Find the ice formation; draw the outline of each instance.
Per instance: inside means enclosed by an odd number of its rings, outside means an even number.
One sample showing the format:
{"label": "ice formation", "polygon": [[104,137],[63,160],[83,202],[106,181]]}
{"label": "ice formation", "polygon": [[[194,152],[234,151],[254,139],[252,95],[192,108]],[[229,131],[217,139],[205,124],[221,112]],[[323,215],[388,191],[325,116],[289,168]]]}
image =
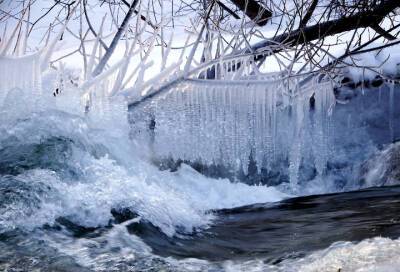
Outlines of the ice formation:
{"label": "ice formation", "polygon": [[[0,118],[5,120],[17,117],[29,117],[31,113],[36,111],[57,110],[62,111],[76,115],[84,116],[89,119],[92,127],[102,129],[109,123],[118,123],[118,127],[125,131],[128,129],[127,116],[127,106],[123,97],[109,97],[107,91],[113,86],[112,79],[106,78],[101,80],[97,80],[86,92],[86,96],[81,97],[84,92],[76,83],[71,80],[70,75],[71,71],[66,71],[61,63],[56,71],[47,69],[43,71],[41,67],[43,64],[43,55],[41,50],[34,54],[21,56],[0,56],[0,110],[1,114]],[[90,111],[85,113],[85,107],[89,100],[90,102]],[[119,131],[114,131],[115,134],[124,132]]]}
{"label": "ice formation", "polygon": [[[139,152],[132,147],[128,135],[127,108],[124,98],[120,96],[111,98],[107,95],[110,86],[108,80],[96,81],[87,93],[90,97],[90,109],[85,114],[81,96],[82,89],[69,85],[66,71],[60,66],[57,73],[52,71],[39,76],[39,81],[43,81],[43,88],[38,97],[41,107],[28,112],[10,106],[6,109],[0,104],[0,147],[16,146],[24,158],[23,163],[31,159],[35,162],[32,167],[15,176],[15,183],[30,186],[40,191],[37,195],[35,190],[31,199],[31,194],[20,194],[10,202],[28,199],[29,205],[21,207],[18,212],[5,206],[5,212],[0,210],[0,231],[17,228],[29,230],[45,224],[52,224],[56,218],[65,216],[83,226],[97,226],[108,225],[112,217],[110,210],[114,208],[127,207],[134,209],[142,218],[160,229],[167,235],[172,236],[176,230],[191,232],[195,229],[206,227],[214,216],[208,210],[236,207],[253,203],[278,201],[289,196],[272,188],[264,186],[251,186],[244,184],[235,184],[226,179],[217,181],[201,175],[189,167],[183,167],[176,173],[160,171],[155,167],[139,159]],[[20,107],[24,107],[32,101],[32,95],[36,89],[33,85],[17,85],[22,82],[10,81],[1,86],[0,93],[7,93],[7,101]],[[24,153],[32,146],[41,148],[54,139],[57,141],[56,146],[71,146],[71,152],[58,149],[47,153],[47,149],[42,152]],[[58,156],[62,157],[60,171],[51,169],[51,163],[59,163]],[[6,75],[18,71],[16,62],[15,69],[3,71]],[[42,162],[37,156],[43,156],[46,162],[36,167],[36,162]],[[13,95],[21,92],[28,94],[26,98]],[[57,95],[51,94],[55,87],[61,88]],[[18,163],[22,162],[19,155],[13,157]],[[18,116],[4,116],[10,112]]]}
{"label": "ice formation", "polygon": [[[247,174],[250,157],[256,162],[258,171],[271,168],[278,157],[289,161],[289,177],[293,185],[297,183],[299,167],[306,151],[313,150],[313,156],[318,173],[323,173],[328,157],[329,112],[335,101],[331,82],[317,82],[316,78],[300,82],[299,78],[285,78],[265,80],[212,80],[188,79],[171,87],[164,95],[132,110],[131,117],[133,137],[138,140],[148,142],[153,157],[178,159],[210,165],[214,164],[227,166]],[[314,131],[311,141],[304,133],[304,126],[313,126]],[[313,145],[305,147],[305,143]]]}
{"label": "ice formation", "polygon": [[390,136],[390,140],[392,143],[395,139],[394,138],[394,123],[393,125],[394,117],[394,90],[395,86],[394,83],[390,83],[389,86],[390,91],[389,98],[389,124]]}
{"label": "ice formation", "polygon": [[[254,66],[253,56],[244,56],[237,59],[216,60],[193,69],[182,78],[172,76],[172,84],[162,79],[169,73],[168,68],[161,72],[159,77],[146,83],[152,89],[160,89],[160,84],[167,86],[167,91],[137,106],[132,112],[132,134],[134,139],[141,143],[146,143],[154,157],[178,159],[209,165],[224,165],[247,174],[250,160],[254,160],[259,172],[263,169],[271,170],[278,159],[288,161],[288,174],[292,184],[297,185],[299,170],[303,159],[312,159],[319,174],[323,174],[329,153],[328,145],[330,131],[329,112],[335,100],[330,82],[317,77],[290,77],[281,73],[263,74]],[[0,60],[0,103],[7,108],[8,101],[15,101],[8,108],[19,108],[29,104],[34,108],[38,106],[35,101],[40,100],[40,107],[53,108],[71,113],[85,115],[95,127],[104,128],[109,122],[119,122],[119,127],[126,127],[126,104],[123,97],[115,95],[116,84],[120,87],[121,78],[115,79],[116,72],[123,71],[127,60],[122,60],[100,75],[86,79],[80,86],[63,86],[69,81],[62,65],[57,70],[54,89],[60,89],[61,94],[52,96],[52,90],[41,90],[44,57],[39,53],[21,57],[3,56]],[[305,126],[311,127],[312,135],[306,133]],[[172,65],[174,71],[180,66]],[[44,99],[31,99],[39,96]],[[145,85],[140,85],[143,92]]]}
{"label": "ice formation", "polygon": [[36,96],[41,94],[41,86],[40,53],[20,57],[4,56],[0,56],[0,105],[3,104],[6,97],[11,90],[31,90],[30,95]]}

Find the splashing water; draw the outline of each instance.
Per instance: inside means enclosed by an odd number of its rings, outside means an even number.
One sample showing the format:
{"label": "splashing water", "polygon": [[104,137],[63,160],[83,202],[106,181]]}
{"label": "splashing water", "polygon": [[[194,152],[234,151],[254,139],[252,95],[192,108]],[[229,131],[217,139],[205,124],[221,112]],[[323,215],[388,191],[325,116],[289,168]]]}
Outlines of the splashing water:
{"label": "splashing water", "polygon": [[[25,187],[28,193],[22,192],[15,196],[11,194],[1,206],[0,229],[5,230],[12,228],[26,227],[31,229],[47,223],[51,224],[60,216],[66,217],[82,226],[93,227],[107,225],[112,218],[111,209],[130,208],[145,220],[149,221],[170,236],[174,234],[177,226],[186,232],[205,227],[213,217],[209,210],[227,208],[259,202],[277,201],[288,196],[274,189],[263,186],[250,186],[243,184],[234,184],[227,180],[217,180],[204,177],[187,166],[183,166],[178,172],[161,171],[137,157],[139,152],[128,138],[128,124],[126,120],[126,106],[123,100],[115,100],[94,104],[89,114],[72,114],[67,112],[80,113],[71,104],[77,100],[73,90],[66,89],[59,97],[45,97],[39,110],[21,113],[18,108],[3,107],[3,112],[14,113],[5,115],[1,123],[0,147],[2,170],[3,190],[8,190],[18,186]],[[14,97],[21,104],[30,103],[23,97]],[[14,88],[10,93],[16,92]]]}

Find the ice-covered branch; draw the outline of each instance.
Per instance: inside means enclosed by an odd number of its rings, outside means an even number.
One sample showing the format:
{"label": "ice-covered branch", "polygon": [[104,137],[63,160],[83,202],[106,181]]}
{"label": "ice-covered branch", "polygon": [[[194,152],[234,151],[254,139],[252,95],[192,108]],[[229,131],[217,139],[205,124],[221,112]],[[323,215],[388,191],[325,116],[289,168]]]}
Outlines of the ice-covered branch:
{"label": "ice-covered branch", "polygon": [[140,0],[134,0],[129,9],[122,23],[114,37],[111,43],[103,57],[101,59],[99,63],[94,70],[92,75],[95,76],[99,75],[103,70],[115,50],[118,43],[128,24],[131,17],[134,12],[135,8],[139,1]]}
{"label": "ice-covered branch", "polygon": [[[347,31],[355,29],[371,27],[379,23],[391,12],[400,7],[400,2],[397,0],[383,0],[380,4],[370,8],[366,11],[362,11],[354,14],[323,22],[310,26],[300,28],[294,31],[286,32],[271,39],[267,39],[257,43],[252,46],[252,50],[257,51],[262,51],[266,48],[275,48],[275,50],[281,50],[284,48],[305,43]],[[278,46],[283,45],[285,46]]]}

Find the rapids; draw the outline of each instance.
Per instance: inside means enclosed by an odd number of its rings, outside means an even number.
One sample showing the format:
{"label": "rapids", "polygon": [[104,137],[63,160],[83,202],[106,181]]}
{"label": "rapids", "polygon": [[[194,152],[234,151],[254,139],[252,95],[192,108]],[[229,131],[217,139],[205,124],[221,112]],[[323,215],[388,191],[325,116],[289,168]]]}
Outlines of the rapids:
{"label": "rapids", "polygon": [[[321,177],[304,184],[296,196],[284,183],[277,186],[233,182],[227,179],[206,177],[184,163],[175,171],[161,170],[146,160],[146,155],[138,144],[129,137],[129,125],[125,115],[116,113],[125,111],[121,100],[106,106],[106,112],[93,111],[85,115],[75,114],[68,103],[56,98],[56,102],[49,99],[40,107],[23,108],[25,98],[8,96],[8,101],[12,101],[16,107],[3,107],[0,128],[0,270],[9,271],[212,271],[332,271],[365,269],[359,271],[398,271],[396,260],[400,253],[400,243],[398,239],[398,187],[372,188],[366,191],[339,193],[345,190],[358,189],[366,185],[349,183],[347,187],[328,177],[325,183]],[[352,149],[354,154],[343,156],[344,159],[355,158],[364,147],[371,147],[372,139],[367,139],[364,144]],[[340,192],[332,195],[305,196],[314,193]],[[353,142],[362,133],[358,132],[345,143]],[[338,167],[331,167],[331,176],[337,176]],[[360,126],[359,131],[368,135]]]}

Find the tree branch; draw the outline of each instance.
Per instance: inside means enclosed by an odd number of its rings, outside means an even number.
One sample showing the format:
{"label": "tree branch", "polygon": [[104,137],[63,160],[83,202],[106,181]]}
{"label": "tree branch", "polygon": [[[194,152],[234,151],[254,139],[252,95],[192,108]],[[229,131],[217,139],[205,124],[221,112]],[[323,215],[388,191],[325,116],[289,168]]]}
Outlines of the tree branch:
{"label": "tree branch", "polygon": [[313,0],[313,1],[310,6],[302,20],[301,19],[300,25],[301,27],[305,27],[311,18],[317,6],[318,2],[318,0]]}
{"label": "tree branch", "polygon": [[233,11],[228,7],[220,1],[217,0],[216,2],[222,9],[226,11],[232,16],[236,19],[240,19],[240,16],[239,16]]}
{"label": "tree branch", "polygon": [[385,38],[390,41],[396,40],[396,37],[395,37],[381,27],[377,24],[376,25],[372,25],[371,28],[377,32],[377,33],[381,35]]}
{"label": "tree branch", "polygon": [[83,4],[84,14],[89,28],[93,35],[97,38],[99,38],[99,41],[101,45],[102,45],[105,50],[108,50],[108,48],[106,44],[104,42],[101,37],[98,37],[98,35],[94,29],[89,19],[89,17],[87,13],[86,4],[87,6],[87,0],[84,0]]}
{"label": "tree branch", "polygon": [[104,68],[114,51],[120,39],[128,24],[131,17],[134,12],[135,8],[139,1],[140,0],[134,0],[129,9],[122,23],[114,37],[104,56],[101,59],[93,72],[92,76],[94,77],[100,74]]}
{"label": "tree branch", "polygon": [[[152,29],[156,30],[157,28],[158,27],[154,25],[151,21],[141,14],[140,15],[141,20],[145,21]],[[123,3],[128,7],[130,7],[129,3],[125,0],[122,0],[122,4]],[[140,12],[135,9],[134,8],[134,12],[136,15]]]}
{"label": "tree branch", "polygon": [[[277,44],[285,44],[288,46],[292,46],[301,44],[318,39],[348,31],[355,29],[371,27],[381,22],[385,16],[400,6],[400,0],[385,0],[380,3],[369,10],[356,13],[350,16],[324,22],[304,28],[300,28],[292,32],[281,34],[270,40],[265,40],[257,43],[252,46],[253,51],[268,47],[276,47]],[[272,50],[273,52],[282,50],[282,46],[278,49]],[[262,56],[255,60],[260,60],[265,57]],[[248,54],[251,51],[245,50]]]}
{"label": "tree branch", "polygon": [[261,5],[255,0],[229,0],[233,3],[241,10],[252,20],[258,25],[260,26],[264,26],[272,16],[272,12]]}

